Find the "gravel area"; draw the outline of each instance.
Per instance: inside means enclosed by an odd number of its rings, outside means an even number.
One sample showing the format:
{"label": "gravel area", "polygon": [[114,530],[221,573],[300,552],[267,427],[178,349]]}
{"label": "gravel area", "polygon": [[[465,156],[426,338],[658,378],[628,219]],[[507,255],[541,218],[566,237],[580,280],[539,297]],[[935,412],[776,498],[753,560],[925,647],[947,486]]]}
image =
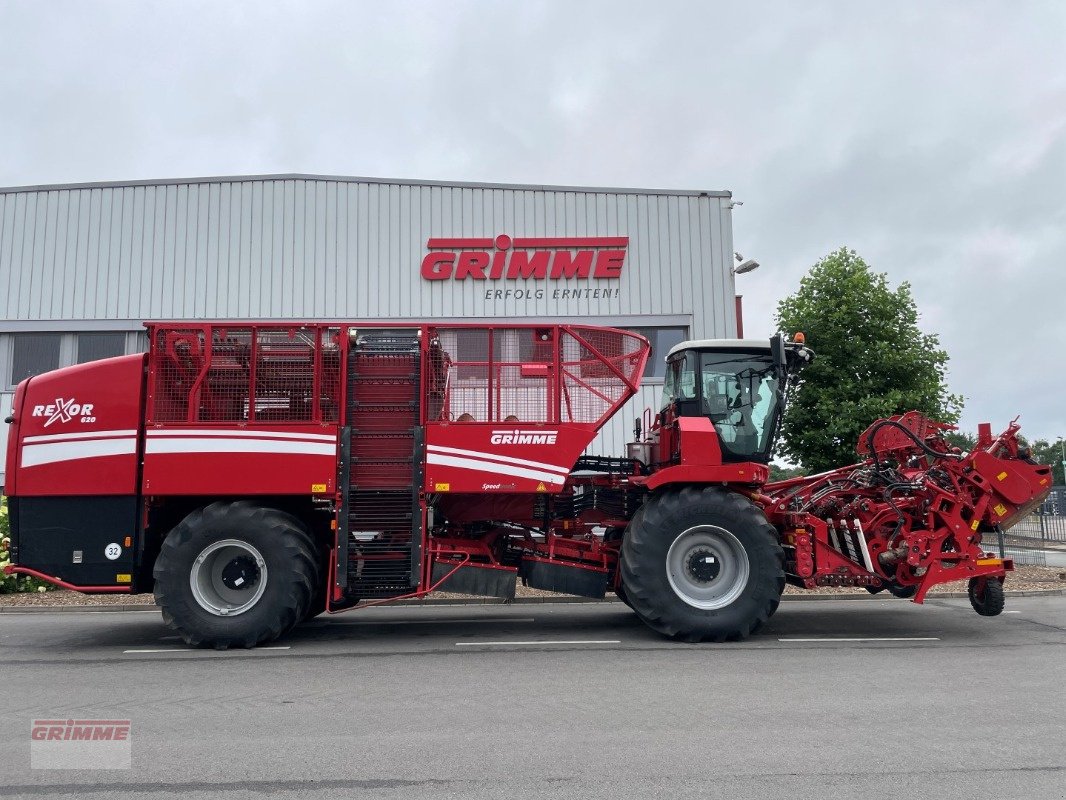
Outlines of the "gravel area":
{"label": "gravel area", "polygon": [[[88,595],[66,590],[11,594],[0,594],[0,606],[67,606],[152,605],[155,599],[151,593],[131,595],[122,594]],[[1005,587],[1008,591],[1029,591],[1051,589],[1066,589],[1066,573],[1059,567],[1045,567],[1021,565],[1007,579]],[[867,594],[866,589],[825,587],[812,590],[804,590],[789,586],[785,590],[785,595],[800,595],[809,594],[830,595]],[[519,586],[515,595],[520,598],[559,597],[556,593]],[[931,594],[966,592],[966,580],[938,586]],[[471,599],[468,595],[442,592],[432,594],[431,599]]]}
{"label": "gravel area", "polygon": [[0,606],[97,606],[141,604],[146,605],[154,604],[154,597],[151,593],[132,595],[122,593],[93,595],[88,595],[68,590],[57,590],[45,592],[31,592],[11,594],[0,594]]}

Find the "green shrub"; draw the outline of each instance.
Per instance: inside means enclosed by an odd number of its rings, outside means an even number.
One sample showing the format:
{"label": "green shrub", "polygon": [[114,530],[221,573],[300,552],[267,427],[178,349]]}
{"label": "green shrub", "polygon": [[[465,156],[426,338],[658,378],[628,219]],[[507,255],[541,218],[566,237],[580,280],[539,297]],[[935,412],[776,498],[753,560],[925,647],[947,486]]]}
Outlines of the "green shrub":
{"label": "green shrub", "polygon": [[2,570],[10,563],[9,549],[10,545],[10,525],[6,498],[0,497],[0,594],[20,592],[44,592],[54,587],[31,576],[3,574]]}

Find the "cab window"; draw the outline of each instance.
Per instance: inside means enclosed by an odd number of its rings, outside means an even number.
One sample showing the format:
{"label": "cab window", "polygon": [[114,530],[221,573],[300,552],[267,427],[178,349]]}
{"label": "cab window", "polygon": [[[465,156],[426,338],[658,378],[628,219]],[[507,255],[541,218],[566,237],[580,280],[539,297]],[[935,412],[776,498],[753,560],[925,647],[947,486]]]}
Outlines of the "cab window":
{"label": "cab window", "polygon": [[695,399],[697,383],[696,374],[696,361],[695,354],[691,351],[675,355],[668,363],[664,383],[664,388],[659,411],[665,410],[676,401],[687,401]]}
{"label": "cab window", "polygon": [[724,452],[738,458],[762,460],[768,458],[778,402],[776,376],[772,361],[769,357],[723,352],[706,352],[701,354],[701,403],[703,414],[707,415],[714,425]]}

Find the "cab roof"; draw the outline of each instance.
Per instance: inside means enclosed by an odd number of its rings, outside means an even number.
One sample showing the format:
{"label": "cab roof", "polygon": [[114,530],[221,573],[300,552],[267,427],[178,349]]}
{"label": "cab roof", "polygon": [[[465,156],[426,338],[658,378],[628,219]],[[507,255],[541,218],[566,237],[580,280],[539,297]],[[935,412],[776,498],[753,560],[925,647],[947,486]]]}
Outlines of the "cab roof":
{"label": "cab roof", "polygon": [[771,347],[769,339],[706,339],[686,341],[674,346],[667,354],[667,359],[675,353],[684,350],[694,349],[699,350],[744,351],[770,352]]}

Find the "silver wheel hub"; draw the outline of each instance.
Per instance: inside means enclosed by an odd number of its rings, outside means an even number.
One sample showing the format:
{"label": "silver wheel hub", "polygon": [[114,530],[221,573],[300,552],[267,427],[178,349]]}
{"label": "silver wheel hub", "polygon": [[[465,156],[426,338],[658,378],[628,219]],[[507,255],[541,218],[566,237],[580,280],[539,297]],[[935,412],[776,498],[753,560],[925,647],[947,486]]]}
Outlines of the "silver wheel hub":
{"label": "silver wheel hub", "polygon": [[255,606],[265,592],[268,576],[267,566],[260,552],[247,542],[235,539],[225,539],[213,543],[204,548],[194,561],[190,573],[190,586],[194,598],[201,608],[216,616],[226,617],[240,614]]}
{"label": "silver wheel hub", "polygon": [[688,605],[703,610],[714,610],[726,607],[737,599],[748,584],[750,569],[747,553],[739,539],[726,529],[712,525],[699,525],[686,530],[673,541],[666,555],[666,568],[668,581],[675,594]]}

